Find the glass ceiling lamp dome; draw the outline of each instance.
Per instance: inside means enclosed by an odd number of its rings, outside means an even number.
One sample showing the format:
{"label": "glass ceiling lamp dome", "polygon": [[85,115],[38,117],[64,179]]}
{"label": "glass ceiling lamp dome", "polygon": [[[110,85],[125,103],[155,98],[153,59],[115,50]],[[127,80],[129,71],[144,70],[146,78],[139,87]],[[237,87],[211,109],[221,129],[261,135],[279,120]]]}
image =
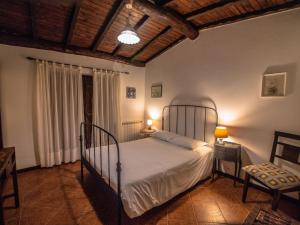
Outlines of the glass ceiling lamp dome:
{"label": "glass ceiling lamp dome", "polygon": [[[120,42],[124,44],[132,45],[136,44],[140,42],[140,39],[136,32],[132,29],[130,25],[130,21],[131,13],[129,13],[129,15],[127,19],[127,25],[125,29],[119,34],[117,38],[119,42]],[[129,10],[132,10],[132,0],[130,2],[126,4],[126,8]]]}
{"label": "glass ceiling lamp dome", "polygon": [[137,34],[133,29],[129,28],[128,28],[124,30],[118,35],[118,41],[119,41],[124,44],[132,45],[136,44],[140,42],[140,39]]}

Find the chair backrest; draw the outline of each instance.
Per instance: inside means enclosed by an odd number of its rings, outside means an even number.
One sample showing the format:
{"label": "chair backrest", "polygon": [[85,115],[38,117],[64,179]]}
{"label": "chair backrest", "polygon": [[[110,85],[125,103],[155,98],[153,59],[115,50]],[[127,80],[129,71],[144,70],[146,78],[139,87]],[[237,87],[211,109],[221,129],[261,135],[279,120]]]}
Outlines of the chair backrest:
{"label": "chair backrest", "polygon": [[[300,135],[293,134],[277,131],[275,131],[275,133],[270,162],[274,163],[274,161],[275,157],[294,163],[300,165],[300,156],[299,158],[300,152]],[[281,154],[277,154],[278,145],[283,147],[281,149]],[[293,140],[295,141],[299,141],[299,144],[294,143]]]}

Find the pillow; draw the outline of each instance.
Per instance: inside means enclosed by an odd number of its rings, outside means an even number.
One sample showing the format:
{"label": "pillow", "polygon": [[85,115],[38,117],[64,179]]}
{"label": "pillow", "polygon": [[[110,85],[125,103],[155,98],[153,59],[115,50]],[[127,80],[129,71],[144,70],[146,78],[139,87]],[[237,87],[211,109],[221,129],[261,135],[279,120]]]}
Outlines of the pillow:
{"label": "pillow", "polygon": [[165,141],[169,142],[172,138],[175,138],[173,137],[177,135],[176,134],[166,131],[159,131],[155,132],[149,135],[152,137]]}
{"label": "pillow", "polygon": [[175,135],[172,139],[169,140],[169,142],[182,147],[193,150],[199,147],[208,145],[208,143],[198,140],[183,136],[179,135]]}

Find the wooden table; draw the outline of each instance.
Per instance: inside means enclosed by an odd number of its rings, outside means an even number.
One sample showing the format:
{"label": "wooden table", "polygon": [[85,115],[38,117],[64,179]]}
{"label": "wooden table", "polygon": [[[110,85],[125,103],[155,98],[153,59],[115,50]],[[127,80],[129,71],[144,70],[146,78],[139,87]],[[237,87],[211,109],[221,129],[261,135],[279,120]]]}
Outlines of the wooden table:
{"label": "wooden table", "polygon": [[[3,206],[3,201],[7,198],[14,197],[15,201],[15,207],[18,208],[19,206],[19,202],[18,183],[17,179],[16,164],[15,149],[16,148],[13,147],[9,148],[0,149],[0,182],[1,180],[0,189],[0,225],[4,225]],[[10,174],[12,175],[14,192],[11,194],[3,196],[3,188],[7,179]]]}
{"label": "wooden table", "polygon": [[[241,165],[242,164],[241,159],[241,145],[236,143],[228,142],[223,142],[225,143],[221,144],[216,143],[214,146],[214,151],[215,149],[214,156],[213,171],[212,178],[214,181],[214,176],[217,171],[220,171],[220,160],[234,162],[235,166],[234,176],[238,178],[240,177]],[[236,182],[235,178],[234,181],[234,187],[236,183]]]}

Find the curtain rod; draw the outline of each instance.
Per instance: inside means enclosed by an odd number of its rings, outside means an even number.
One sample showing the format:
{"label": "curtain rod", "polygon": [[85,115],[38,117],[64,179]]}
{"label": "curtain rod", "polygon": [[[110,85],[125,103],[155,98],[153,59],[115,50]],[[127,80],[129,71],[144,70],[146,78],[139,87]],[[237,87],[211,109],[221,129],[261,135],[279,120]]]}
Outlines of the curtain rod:
{"label": "curtain rod", "polygon": [[[83,66],[78,66],[79,67],[90,69],[96,69],[108,71],[113,72],[120,72],[118,73],[129,75],[129,72],[125,71],[116,71],[109,69],[96,68]],[[49,62],[57,63],[58,64],[71,65],[66,63],[57,62],[49,60],[40,59],[31,57],[25,57],[29,60],[41,60],[41,61],[43,60]],[[78,65],[72,65],[72,66],[76,66]]]}

